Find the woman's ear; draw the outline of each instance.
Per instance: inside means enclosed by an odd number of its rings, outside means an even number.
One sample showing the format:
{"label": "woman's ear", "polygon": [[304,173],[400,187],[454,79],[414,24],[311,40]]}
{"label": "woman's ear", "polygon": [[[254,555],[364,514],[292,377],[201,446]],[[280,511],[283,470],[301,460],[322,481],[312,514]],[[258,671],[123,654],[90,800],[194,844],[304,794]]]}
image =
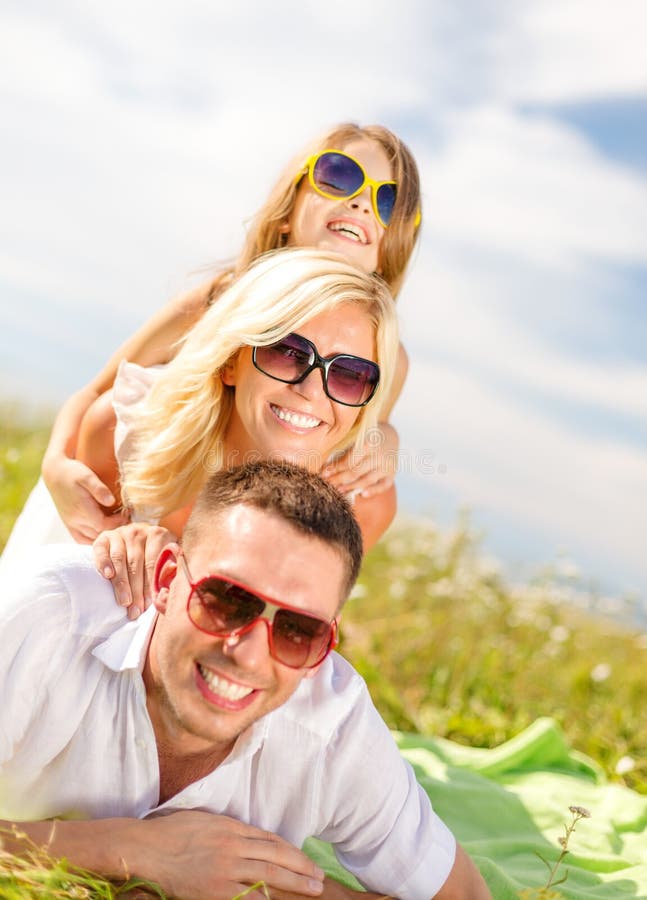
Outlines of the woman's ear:
{"label": "woman's ear", "polygon": [[235,386],[237,373],[238,353],[228,360],[220,370],[220,376],[223,383],[228,386]]}
{"label": "woman's ear", "polygon": [[166,546],[159,555],[155,567],[154,580],[155,594],[153,602],[159,613],[165,613],[167,608],[170,587],[176,576],[178,567],[178,556],[181,551],[178,544],[173,543]]}

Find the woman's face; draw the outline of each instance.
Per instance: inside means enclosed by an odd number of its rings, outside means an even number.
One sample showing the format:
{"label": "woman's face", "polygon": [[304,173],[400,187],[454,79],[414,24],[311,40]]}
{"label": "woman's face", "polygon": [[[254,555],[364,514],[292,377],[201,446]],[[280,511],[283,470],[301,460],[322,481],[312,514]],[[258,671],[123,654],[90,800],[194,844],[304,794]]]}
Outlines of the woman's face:
{"label": "woman's face", "polygon": [[[223,382],[235,388],[234,406],[225,437],[225,464],[238,464],[256,455],[290,460],[313,471],[319,471],[327,460],[332,449],[345,439],[360,415],[361,408],[345,406],[330,399],[324,391],[322,369],[314,369],[300,384],[284,384],[257,370],[252,361],[252,349],[246,346],[222,374]],[[376,361],[374,326],[365,309],[356,304],[349,303],[313,318],[297,329],[297,333],[311,341],[323,358],[339,353],[350,354]]]}
{"label": "woman's face", "polygon": [[[311,187],[308,178],[304,177],[299,185],[296,202],[288,223],[288,245],[313,247],[330,250],[346,256],[349,261],[367,273],[379,271],[379,254],[381,242],[385,230],[376,217],[373,209],[370,186],[366,185],[362,192],[351,199],[345,198],[331,199],[321,196]],[[385,151],[379,143],[365,138],[358,138],[333,149],[343,150],[360,162],[368,177],[378,181],[389,181],[394,177]]]}

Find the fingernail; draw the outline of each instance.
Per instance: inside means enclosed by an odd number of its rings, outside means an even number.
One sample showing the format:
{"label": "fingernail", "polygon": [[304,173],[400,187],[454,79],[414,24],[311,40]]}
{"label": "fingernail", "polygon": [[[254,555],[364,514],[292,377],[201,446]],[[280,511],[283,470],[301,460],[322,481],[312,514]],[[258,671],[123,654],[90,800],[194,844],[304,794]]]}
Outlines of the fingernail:
{"label": "fingernail", "polygon": [[131,620],[134,620],[138,618],[140,614],[140,609],[136,606],[131,606],[128,611],[128,615]]}
{"label": "fingernail", "polygon": [[127,594],[123,593],[118,595],[118,601],[119,605],[126,607],[131,605],[131,597]]}
{"label": "fingernail", "polygon": [[320,893],[323,891],[323,882],[312,879],[309,882],[309,887],[313,892]]}
{"label": "fingernail", "polygon": [[103,574],[105,578],[109,579],[113,577],[114,573],[114,571],[111,566],[107,565],[105,565],[103,570]]}

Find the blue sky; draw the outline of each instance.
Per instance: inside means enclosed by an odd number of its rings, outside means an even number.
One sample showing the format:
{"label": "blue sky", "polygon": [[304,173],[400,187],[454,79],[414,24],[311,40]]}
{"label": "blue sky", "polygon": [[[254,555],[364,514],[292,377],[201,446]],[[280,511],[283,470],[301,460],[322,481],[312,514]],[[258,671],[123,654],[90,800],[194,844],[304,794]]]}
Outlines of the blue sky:
{"label": "blue sky", "polygon": [[514,3],[438,0],[291,2],[208,2],[204,0],[99,4],[10,2],[0,10],[0,235],[0,373],[3,393],[31,405],[55,405],[93,373],[117,344],[167,298],[196,282],[199,272],[236,252],[245,226],[285,161],[312,136],[338,121],[382,122],[402,135],[419,160],[423,183],[424,223],[420,247],[399,302],[403,339],[411,357],[411,373],[395,415],[402,441],[401,508],[452,525],[460,508],[468,508],[489,552],[515,574],[526,575],[555,560],[571,559],[586,582],[605,592],[647,594],[647,450],[647,312],[647,57],[643,48],[647,11],[641,0],[518,0]]}

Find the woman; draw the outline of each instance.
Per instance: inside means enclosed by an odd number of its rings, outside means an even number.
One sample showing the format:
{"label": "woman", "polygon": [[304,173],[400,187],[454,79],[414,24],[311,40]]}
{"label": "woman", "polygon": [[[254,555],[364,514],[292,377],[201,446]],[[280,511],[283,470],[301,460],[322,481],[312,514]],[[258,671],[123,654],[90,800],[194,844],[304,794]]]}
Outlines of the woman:
{"label": "woman", "polygon": [[[234,465],[254,457],[285,459],[319,472],[334,453],[362,445],[368,430],[377,426],[382,405],[389,394],[398,349],[397,322],[394,303],[382,280],[359,271],[339,255],[317,250],[292,249],[265,255],[243,273],[190,331],[177,355],[166,367],[160,368],[138,404],[127,404],[125,418],[116,403],[118,441],[113,438],[114,429],[83,427],[79,442],[79,455],[123,501],[135,521],[158,522],[180,536],[194,498],[211,471],[225,465]],[[151,560],[168,534],[153,529],[153,545],[147,545],[151,531],[133,529],[140,549],[121,549],[124,530],[131,541],[129,527],[107,532],[97,555],[101,572],[111,566],[110,558],[127,556],[138,572],[128,587],[117,570],[116,591],[120,600],[137,614],[145,603],[143,559]],[[367,548],[385,528],[375,511],[376,499],[356,498],[355,509]],[[130,364],[122,364],[121,379],[129,377]]]}

